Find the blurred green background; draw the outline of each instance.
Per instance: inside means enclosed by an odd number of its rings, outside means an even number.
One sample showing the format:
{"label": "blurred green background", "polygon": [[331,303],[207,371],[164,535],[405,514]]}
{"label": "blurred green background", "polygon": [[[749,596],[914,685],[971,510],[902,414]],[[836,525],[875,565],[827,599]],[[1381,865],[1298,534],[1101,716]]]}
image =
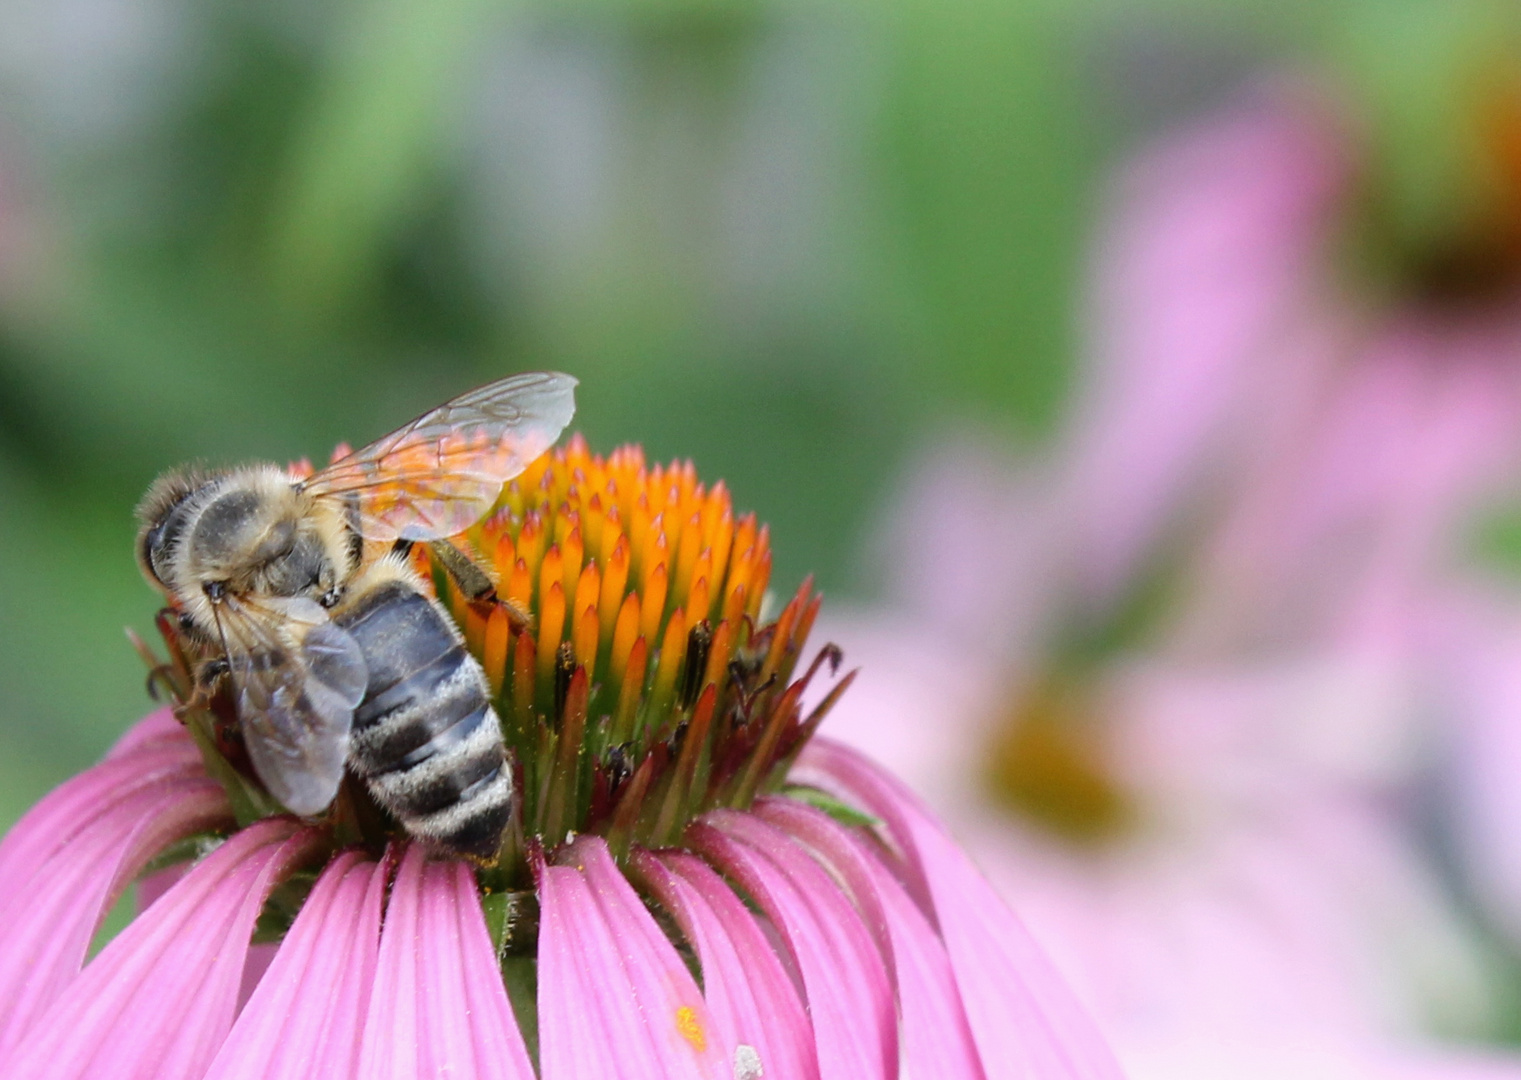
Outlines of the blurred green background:
{"label": "blurred green background", "polygon": [[134,567],[132,505],[157,471],[184,460],[323,458],[336,440],[365,441],[472,385],[518,370],[558,367],[582,378],[578,426],[598,449],[637,439],[657,458],[689,456],[773,524],[780,587],[815,571],[831,596],[865,598],[883,570],[859,565],[856,552],[917,446],[961,428],[1018,444],[1045,438],[1059,419],[1077,349],[1082,274],[1109,170],[1142,140],[1208,107],[1320,38],[1323,6],[885,0],[879,4],[640,0],[535,5],[458,0],[190,4],[188,0],[11,0],[0,8],[0,753],[0,824],[97,755],[149,704],[122,626],[149,629],[156,602]]}

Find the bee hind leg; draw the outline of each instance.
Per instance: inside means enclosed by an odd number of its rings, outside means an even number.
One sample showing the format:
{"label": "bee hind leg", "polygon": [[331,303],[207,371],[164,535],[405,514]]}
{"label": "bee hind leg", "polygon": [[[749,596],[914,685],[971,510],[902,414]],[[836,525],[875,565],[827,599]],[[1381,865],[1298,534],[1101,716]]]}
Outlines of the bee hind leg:
{"label": "bee hind leg", "polygon": [[521,630],[530,624],[530,616],[518,603],[497,593],[495,584],[487,573],[475,559],[448,540],[429,540],[430,552],[456,583],[467,600],[473,605],[502,607],[515,628]]}

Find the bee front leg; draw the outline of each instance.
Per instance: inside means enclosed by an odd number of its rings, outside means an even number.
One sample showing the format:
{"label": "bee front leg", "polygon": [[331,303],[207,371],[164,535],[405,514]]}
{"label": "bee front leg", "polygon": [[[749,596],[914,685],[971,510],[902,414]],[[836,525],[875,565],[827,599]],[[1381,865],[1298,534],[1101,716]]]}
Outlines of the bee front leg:
{"label": "bee front leg", "polygon": [[215,694],[222,680],[230,675],[230,665],[226,657],[215,657],[197,664],[194,673],[194,690],[192,698],[187,704],[197,706],[207,704]]}

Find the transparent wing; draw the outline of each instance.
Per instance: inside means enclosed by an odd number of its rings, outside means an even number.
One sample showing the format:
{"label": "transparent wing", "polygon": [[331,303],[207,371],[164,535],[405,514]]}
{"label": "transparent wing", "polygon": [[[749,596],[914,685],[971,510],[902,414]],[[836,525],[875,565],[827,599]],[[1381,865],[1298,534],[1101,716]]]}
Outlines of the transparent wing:
{"label": "transparent wing", "polygon": [[536,371],[499,380],[457,397],[378,441],[352,453],[313,475],[303,486],[314,495],[342,497],[356,510],[358,531],[369,540],[436,540],[461,533],[488,511],[504,485],[549,448],[574,416],[574,377],[558,373]]}
{"label": "transparent wing", "polygon": [[332,801],[340,784],[347,755],[352,714],[367,690],[368,672],[364,657],[352,636],[328,620],[325,610],[306,598],[229,597],[218,609],[218,621],[226,646],[242,732],[255,770],[269,791],[292,812],[305,815],[317,814]]}

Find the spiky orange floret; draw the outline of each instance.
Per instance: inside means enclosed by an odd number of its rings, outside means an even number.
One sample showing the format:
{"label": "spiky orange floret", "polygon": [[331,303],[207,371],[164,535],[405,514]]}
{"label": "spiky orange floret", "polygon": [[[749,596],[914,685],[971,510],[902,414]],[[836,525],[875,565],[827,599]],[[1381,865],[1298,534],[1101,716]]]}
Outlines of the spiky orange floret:
{"label": "spiky orange floret", "polygon": [[837,662],[837,651],[826,647],[797,682],[791,679],[821,600],[807,580],[771,623],[759,623],[772,563],[768,529],[749,514],[737,518],[724,483],[704,486],[690,462],[650,467],[636,445],[593,456],[580,436],[542,458],[506,487],[494,511],[460,538],[495,573],[498,595],[532,614],[529,627],[514,628],[507,606],[469,603],[420,546],[413,556],[463,630],[469,647],[484,665],[519,773],[521,831],[509,844],[537,836],[555,844],[569,831],[603,832],[620,852],[633,843],[672,843],[692,816],[714,806],[743,806],[776,784],[833,699],[804,716],[802,691],[822,661]]}

